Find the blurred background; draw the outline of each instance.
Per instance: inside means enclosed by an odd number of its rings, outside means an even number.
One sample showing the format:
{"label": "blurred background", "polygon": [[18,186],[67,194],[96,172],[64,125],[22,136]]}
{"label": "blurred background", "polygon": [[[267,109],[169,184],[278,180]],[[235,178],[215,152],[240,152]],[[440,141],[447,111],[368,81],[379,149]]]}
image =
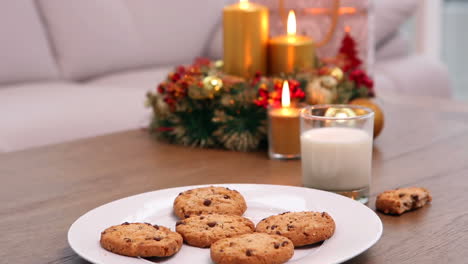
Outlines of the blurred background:
{"label": "blurred background", "polygon": [[[165,1],[143,0],[12,0],[0,2],[0,129],[0,152],[12,151],[143,127],[149,123],[151,109],[145,108],[143,104],[147,92],[154,89],[177,65],[190,63],[197,57],[203,56],[213,59],[221,59],[223,54],[222,10],[225,6],[240,0],[207,0],[199,1],[179,0]],[[317,40],[323,40],[330,28],[337,28],[327,42],[316,53],[325,52],[329,46],[333,56],[347,33],[354,38],[361,57],[375,81],[375,92],[379,96],[419,97],[407,100],[417,101],[421,97],[433,97],[444,100],[452,99],[468,102],[468,75],[464,72],[468,55],[468,36],[466,28],[468,24],[468,0],[249,0],[267,5],[270,9],[270,31],[272,36],[285,34],[279,10],[294,9],[298,15],[298,32]],[[338,3],[339,19],[332,15],[331,3]]]}
{"label": "blurred background", "polygon": [[454,94],[457,99],[468,101],[468,75],[465,73],[468,59],[468,53],[467,49],[468,45],[468,29],[464,28],[468,25],[468,0],[446,0],[443,4],[443,16],[442,53],[442,60],[448,65],[451,76],[453,82]]}
{"label": "blurred background", "polygon": [[[468,76],[465,71],[468,64],[468,31],[466,28],[468,25],[468,0],[431,0],[420,2],[425,2],[426,16],[420,12],[415,16],[403,27],[403,31],[411,40],[413,50],[423,49],[421,44],[417,42],[425,39],[429,39],[433,42],[432,46],[426,49],[435,49],[432,51],[427,51],[444,62],[448,68],[453,90],[453,97],[457,100],[468,101]],[[423,36],[424,32],[418,31],[419,27],[425,27],[429,34],[433,34],[432,38]],[[441,23],[439,29],[437,23]]]}

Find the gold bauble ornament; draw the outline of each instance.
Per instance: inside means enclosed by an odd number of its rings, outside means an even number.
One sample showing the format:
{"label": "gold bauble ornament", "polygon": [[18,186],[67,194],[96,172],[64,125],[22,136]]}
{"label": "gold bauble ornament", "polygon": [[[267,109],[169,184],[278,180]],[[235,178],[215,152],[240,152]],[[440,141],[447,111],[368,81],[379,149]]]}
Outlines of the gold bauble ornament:
{"label": "gold bauble ornament", "polygon": [[356,113],[350,108],[341,108],[331,107],[327,109],[324,116],[327,117],[344,118],[355,117],[356,115]]}
{"label": "gold bauble ornament", "polygon": [[329,76],[322,76],[313,80],[309,82],[306,88],[306,92],[307,102],[312,105],[319,104],[330,104],[335,100],[336,96],[336,81],[333,77]]}
{"label": "gold bauble ornament", "polygon": [[208,76],[203,79],[203,87],[207,90],[213,93],[213,94],[219,92],[223,86],[223,80],[215,76]]}
{"label": "gold bauble ornament", "polygon": [[344,119],[355,117],[357,116],[357,114],[354,110],[350,108],[340,107],[329,107],[326,111],[324,115],[325,117],[329,117],[338,118],[337,120],[329,121],[325,121],[325,126],[340,126],[338,127],[346,126],[353,127],[357,124],[355,120],[346,120]]}
{"label": "gold bauble ornament", "polygon": [[334,68],[330,71],[330,76],[334,77],[339,83],[343,78],[344,74],[342,70],[340,69],[342,68],[336,67]]}
{"label": "gold bauble ornament", "polygon": [[224,64],[223,60],[216,60],[214,64],[216,68],[221,69],[223,68]]}
{"label": "gold bauble ornament", "polygon": [[212,98],[220,91],[223,86],[223,81],[219,78],[215,76],[206,76],[202,81],[202,87],[198,86],[190,86],[188,92],[189,97],[193,99],[205,99]]}
{"label": "gold bauble ornament", "polygon": [[208,76],[203,79],[203,86],[206,91],[212,96],[218,92],[220,91],[223,86],[223,81],[219,78],[215,76]]}
{"label": "gold bauble ornament", "polygon": [[319,77],[321,84],[323,87],[331,89],[336,87],[338,83],[336,79],[334,77],[326,75],[327,76],[323,76]]}
{"label": "gold bauble ornament", "polygon": [[374,138],[378,137],[382,130],[384,125],[384,116],[383,112],[380,107],[369,99],[365,98],[357,98],[359,99],[355,99],[350,102],[351,105],[358,105],[370,108],[374,111]]}

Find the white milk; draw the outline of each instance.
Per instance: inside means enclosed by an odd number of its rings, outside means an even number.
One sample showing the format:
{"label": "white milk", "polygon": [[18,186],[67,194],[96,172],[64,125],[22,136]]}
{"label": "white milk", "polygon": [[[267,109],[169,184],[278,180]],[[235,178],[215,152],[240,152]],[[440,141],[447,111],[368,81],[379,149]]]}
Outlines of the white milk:
{"label": "white milk", "polygon": [[353,128],[333,127],[311,129],[301,134],[301,151],[302,173],[303,182],[304,186],[314,188],[332,191],[347,191],[356,190],[369,187],[371,171],[372,151],[372,139],[368,133],[362,130]]}

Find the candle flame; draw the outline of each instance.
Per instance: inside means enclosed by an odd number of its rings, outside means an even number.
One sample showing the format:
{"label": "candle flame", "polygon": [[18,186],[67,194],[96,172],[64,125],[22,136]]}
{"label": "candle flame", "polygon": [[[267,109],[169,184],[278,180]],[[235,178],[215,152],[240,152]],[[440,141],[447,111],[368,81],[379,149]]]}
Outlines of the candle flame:
{"label": "candle flame", "polygon": [[350,32],[351,28],[350,26],[345,26],[345,32],[348,33]]}
{"label": "candle flame", "polygon": [[290,105],[290,94],[288,81],[284,81],[282,89],[282,94],[281,99],[282,107],[289,107]]}
{"label": "candle flame", "polygon": [[248,7],[249,1],[247,0],[240,0],[240,7],[243,9],[247,9]]}
{"label": "candle flame", "polygon": [[290,35],[295,35],[296,33],[296,19],[295,14],[293,10],[290,10],[288,15],[287,26],[287,34]]}

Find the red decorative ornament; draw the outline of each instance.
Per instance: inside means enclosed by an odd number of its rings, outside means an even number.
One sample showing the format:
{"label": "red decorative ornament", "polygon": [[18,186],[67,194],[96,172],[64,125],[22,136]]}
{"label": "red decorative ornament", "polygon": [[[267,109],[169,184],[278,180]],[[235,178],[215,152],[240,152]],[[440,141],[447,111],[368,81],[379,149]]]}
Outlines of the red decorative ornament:
{"label": "red decorative ornament", "polygon": [[193,64],[195,65],[193,66],[197,66],[201,67],[206,66],[210,66],[211,64],[211,60],[207,58],[199,57],[197,58],[196,58]]}
{"label": "red decorative ornament", "polygon": [[186,68],[183,66],[181,65],[176,68],[176,72],[180,74],[184,74],[186,72]]}
{"label": "red decorative ornament", "polygon": [[163,83],[162,83],[160,84],[159,84],[157,88],[157,92],[160,94],[162,94],[166,91],[165,90]]}
{"label": "red decorative ornament", "polygon": [[[283,80],[275,80],[273,84],[273,87],[272,92],[269,93],[269,104],[275,106],[280,106],[281,104],[281,97],[283,86]],[[300,83],[296,80],[292,79],[288,81],[291,99],[293,101],[299,101],[305,98],[306,94],[300,86]]]}
{"label": "red decorative ornament", "polygon": [[172,82],[177,82],[181,77],[181,75],[180,74],[176,72],[177,73],[172,73],[169,77]]}
{"label": "red decorative ornament", "polygon": [[374,84],[373,80],[369,77],[365,71],[360,69],[355,69],[357,70],[353,70],[349,75],[349,78],[350,80],[355,82],[358,86],[365,86],[368,90],[368,95],[370,96],[374,96],[374,89],[373,91]]}
{"label": "red decorative ornament", "polygon": [[251,82],[252,86],[253,86],[257,85],[261,80],[262,76],[260,72],[256,72],[252,80],[252,84]]}
{"label": "red decorative ornament", "polygon": [[372,79],[368,76],[366,72],[360,69],[356,69],[351,72],[349,76],[350,80],[354,81],[355,82],[359,85],[363,85],[372,89],[374,84]]}
{"label": "red decorative ornament", "polygon": [[342,58],[343,62],[342,69],[343,71],[347,72],[350,70],[358,68],[362,63],[358,56],[356,47],[356,43],[355,41],[348,32],[346,32],[341,44],[341,46],[339,50],[339,54],[338,56]]}
{"label": "red decorative ornament", "polygon": [[269,103],[269,92],[266,84],[264,83],[263,83],[259,86],[258,93],[258,98],[254,100],[254,104],[255,104],[260,107],[267,108],[267,107]]}

